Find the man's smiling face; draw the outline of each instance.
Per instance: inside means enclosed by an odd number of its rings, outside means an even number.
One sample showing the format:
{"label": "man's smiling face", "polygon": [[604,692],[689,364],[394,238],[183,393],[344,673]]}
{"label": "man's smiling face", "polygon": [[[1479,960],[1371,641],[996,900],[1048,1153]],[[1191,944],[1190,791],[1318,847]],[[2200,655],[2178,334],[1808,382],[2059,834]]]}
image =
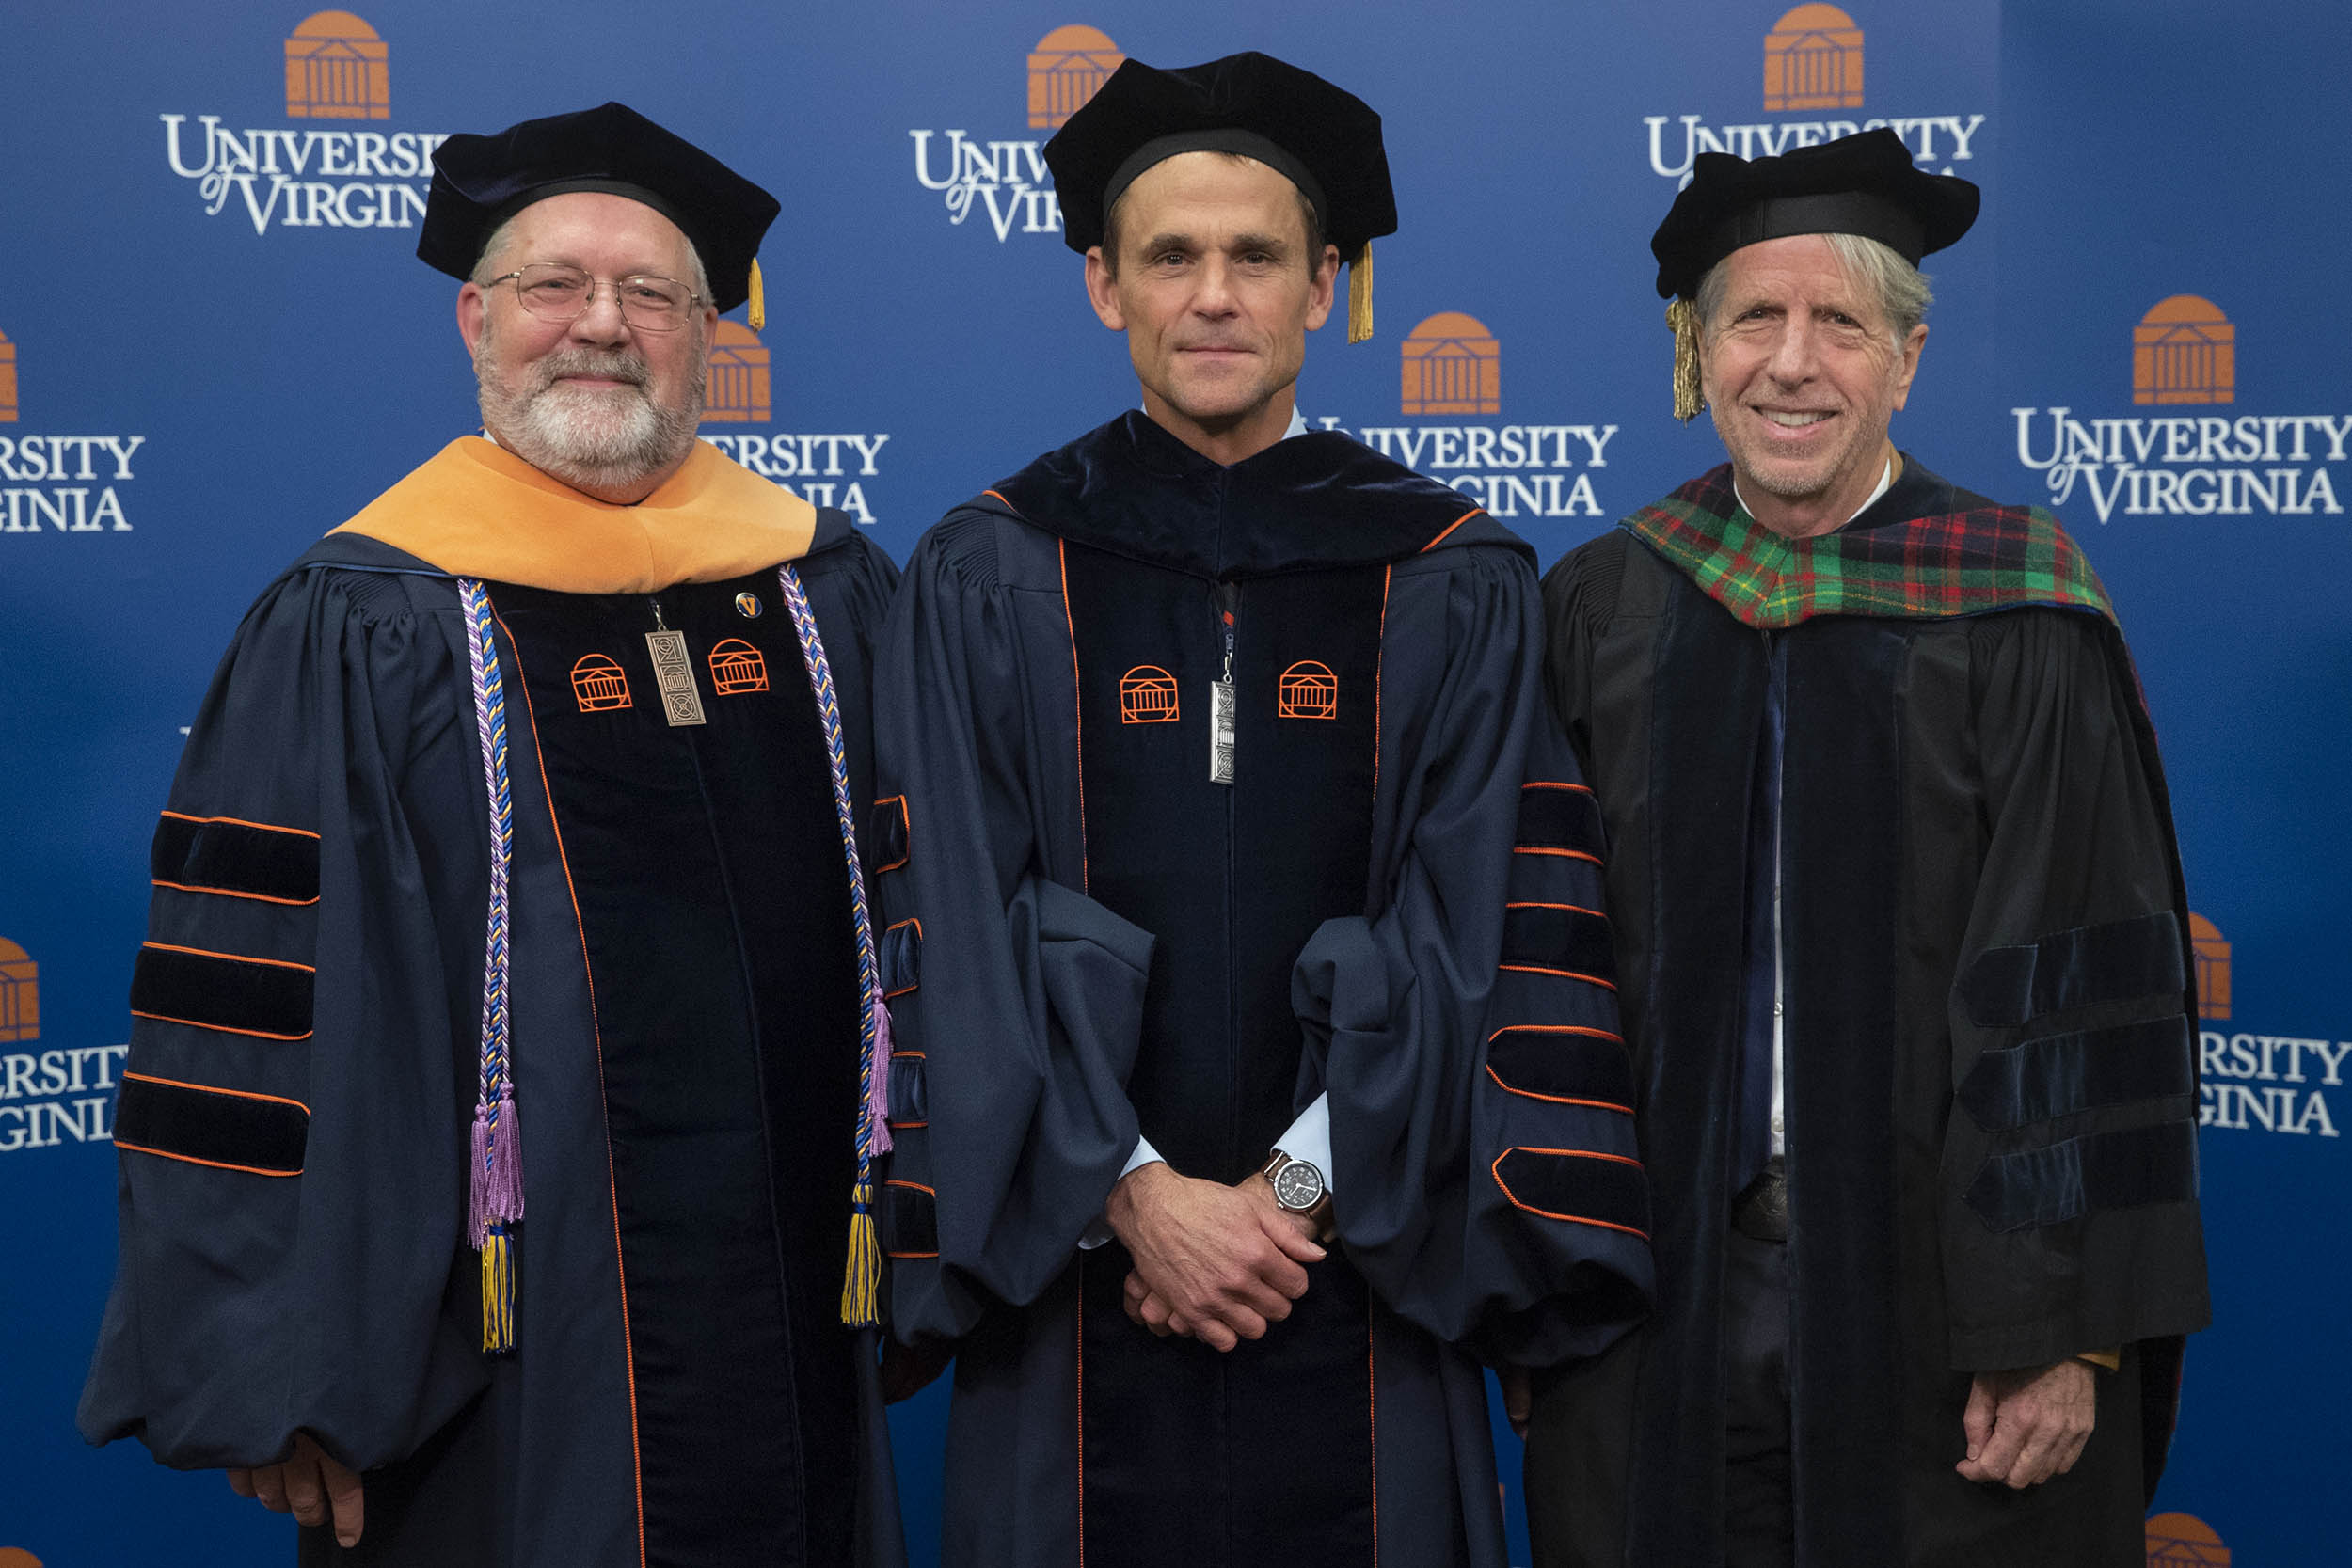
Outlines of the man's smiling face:
{"label": "man's smiling face", "polygon": [[1875,488],[1890,451],[1887,432],[1892,414],[1904,406],[1928,328],[1918,325],[1899,343],[1878,299],[1850,277],[1827,238],[1806,234],[1761,242],[1731,254],[1721,305],[1701,334],[1703,388],[1743,494],[1764,525],[1791,537],[1825,532],[1843,525]]}

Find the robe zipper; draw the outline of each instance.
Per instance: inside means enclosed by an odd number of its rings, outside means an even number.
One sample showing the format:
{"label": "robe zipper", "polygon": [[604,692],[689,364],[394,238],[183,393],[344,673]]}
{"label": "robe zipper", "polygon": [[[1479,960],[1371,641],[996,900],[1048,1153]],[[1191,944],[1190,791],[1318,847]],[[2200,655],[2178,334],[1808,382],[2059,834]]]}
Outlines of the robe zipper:
{"label": "robe zipper", "polygon": [[1227,1155],[1229,1164],[1239,1157],[1235,1144],[1240,1123],[1240,1072],[1235,983],[1238,967],[1234,792],[1236,712],[1233,673],[1240,591],[1237,582],[1220,581],[1216,590],[1217,626],[1222,653],[1222,672],[1216,689],[1226,737],[1221,753],[1223,771],[1216,781],[1228,786],[1224,791],[1225,908],[1228,1079]]}

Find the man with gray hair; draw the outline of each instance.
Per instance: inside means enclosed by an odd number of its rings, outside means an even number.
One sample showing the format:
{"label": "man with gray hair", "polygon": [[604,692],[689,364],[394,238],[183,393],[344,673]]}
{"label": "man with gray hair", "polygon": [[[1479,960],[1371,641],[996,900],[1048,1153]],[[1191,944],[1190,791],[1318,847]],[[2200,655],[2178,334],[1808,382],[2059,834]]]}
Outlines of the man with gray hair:
{"label": "man with gray hair", "polygon": [[419,255],[457,278],[456,321],[476,367],[485,436],[455,440],[308,551],[250,610],[203,703],[153,842],[151,922],[132,983],[132,1049],[118,1113],[122,1256],[79,1417],[92,1442],[136,1435],[167,1465],[225,1468],[234,1489],[301,1520],[301,1560],[546,1568],[897,1562],[900,1555],[876,1371],[868,1085],[881,1005],[851,802],[871,798],[867,656],[896,574],[842,513],[818,510],[695,439],[717,315],[759,298],[755,249],[780,207],[771,195],[632,110],[612,103],[441,146]]}
{"label": "man with gray hair", "polygon": [[1549,689],[1602,807],[1623,1014],[1651,1189],[1660,1307],[1648,1325],[1595,1360],[1536,1376],[1526,1465],[1539,1565],[2133,1564],[2173,1423],[2184,1336],[2208,1321],[2198,1204],[2187,911],[2159,760],[2123,642],[2099,579],[2047,512],[1997,506],[1936,476],[1888,439],[1928,338],[1919,257],[1959,240],[1977,215],[1976,187],[1919,171],[1895,134],[1883,129],[1756,162],[1705,154],[1652,242],[1677,339],[1677,415],[1709,405],[1731,460],[1565,558],[1546,578]]}

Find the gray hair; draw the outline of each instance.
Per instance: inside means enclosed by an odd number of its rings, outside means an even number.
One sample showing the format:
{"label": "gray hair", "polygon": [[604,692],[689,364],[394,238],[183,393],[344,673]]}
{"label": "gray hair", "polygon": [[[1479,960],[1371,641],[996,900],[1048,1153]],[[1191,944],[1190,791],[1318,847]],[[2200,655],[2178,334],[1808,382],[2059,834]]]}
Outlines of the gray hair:
{"label": "gray hair", "polygon": [[[494,230],[485,245],[470,280],[480,287],[485,287],[503,270],[501,264],[503,253],[511,243],[511,231],[518,219],[529,208],[525,207],[508,217]],[[681,237],[685,244],[691,271],[691,284],[698,296],[708,300],[710,292],[707,272],[694,243],[681,231]]]}
{"label": "gray hair", "polygon": [[[1883,242],[1849,233],[1824,234],[1847,278],[1874,299],[1899,347],[1922,322],[1932,300],[1929,277]],[[1702,334],[1715,319],[1728,285],[1728,256],[1710,268],[1701,280],[1694,301]]]}

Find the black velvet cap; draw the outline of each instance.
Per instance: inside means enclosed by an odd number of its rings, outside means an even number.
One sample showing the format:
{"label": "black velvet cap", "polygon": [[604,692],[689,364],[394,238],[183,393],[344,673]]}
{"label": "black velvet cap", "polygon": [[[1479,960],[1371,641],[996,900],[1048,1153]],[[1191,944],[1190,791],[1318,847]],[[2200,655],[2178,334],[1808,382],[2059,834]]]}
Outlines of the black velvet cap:
{"label": "black velvet cap", "polygon": [[1047,143],[1043,154],[1055,176],[1068,245],[1081,253],[1102,243],[1106,214],[1127,184],[1154,164],[1183,152],[1207,150],[1244,153],[1278,169],[1306,195],[1343,261],[1353,262],[1370,240],[1396,231],[1396,213],[1378,115],[1362,101],[1311,72],[1260,53],[1245,52],[1194,67],[1160,70],[1128,58]]}
{"label": "black velvet cap", "polygon": [[1692,297],[1708,270],[1733,251],[1765,240],[1814,233],[1851,233],[1881,241],[1915,266],[1922,256],[1953,244],[1970,229],[1979,210],[1980,190],[1967,180],[1921,172],[1899,135],[1883,127],[1752,162],[1723,153],[1700,153],[1691,180],[1650,241],[1659,264],[1657,290],[1661,298]]}
{"label": "black velvet cap", "polygon": [[597,108],[524,121],[494,135],[453,135],[434,151],[435,169],[418,247],[418,257],[435,268],[461,279],[469,277],[498,226],[533,201],[574,191],[606,191],[642,202],[675,224],[691,240],[705,266],[716,309],[725,312],[749,295],[760,239],[781,210],[775,198],[692,145],[617,102]]}

